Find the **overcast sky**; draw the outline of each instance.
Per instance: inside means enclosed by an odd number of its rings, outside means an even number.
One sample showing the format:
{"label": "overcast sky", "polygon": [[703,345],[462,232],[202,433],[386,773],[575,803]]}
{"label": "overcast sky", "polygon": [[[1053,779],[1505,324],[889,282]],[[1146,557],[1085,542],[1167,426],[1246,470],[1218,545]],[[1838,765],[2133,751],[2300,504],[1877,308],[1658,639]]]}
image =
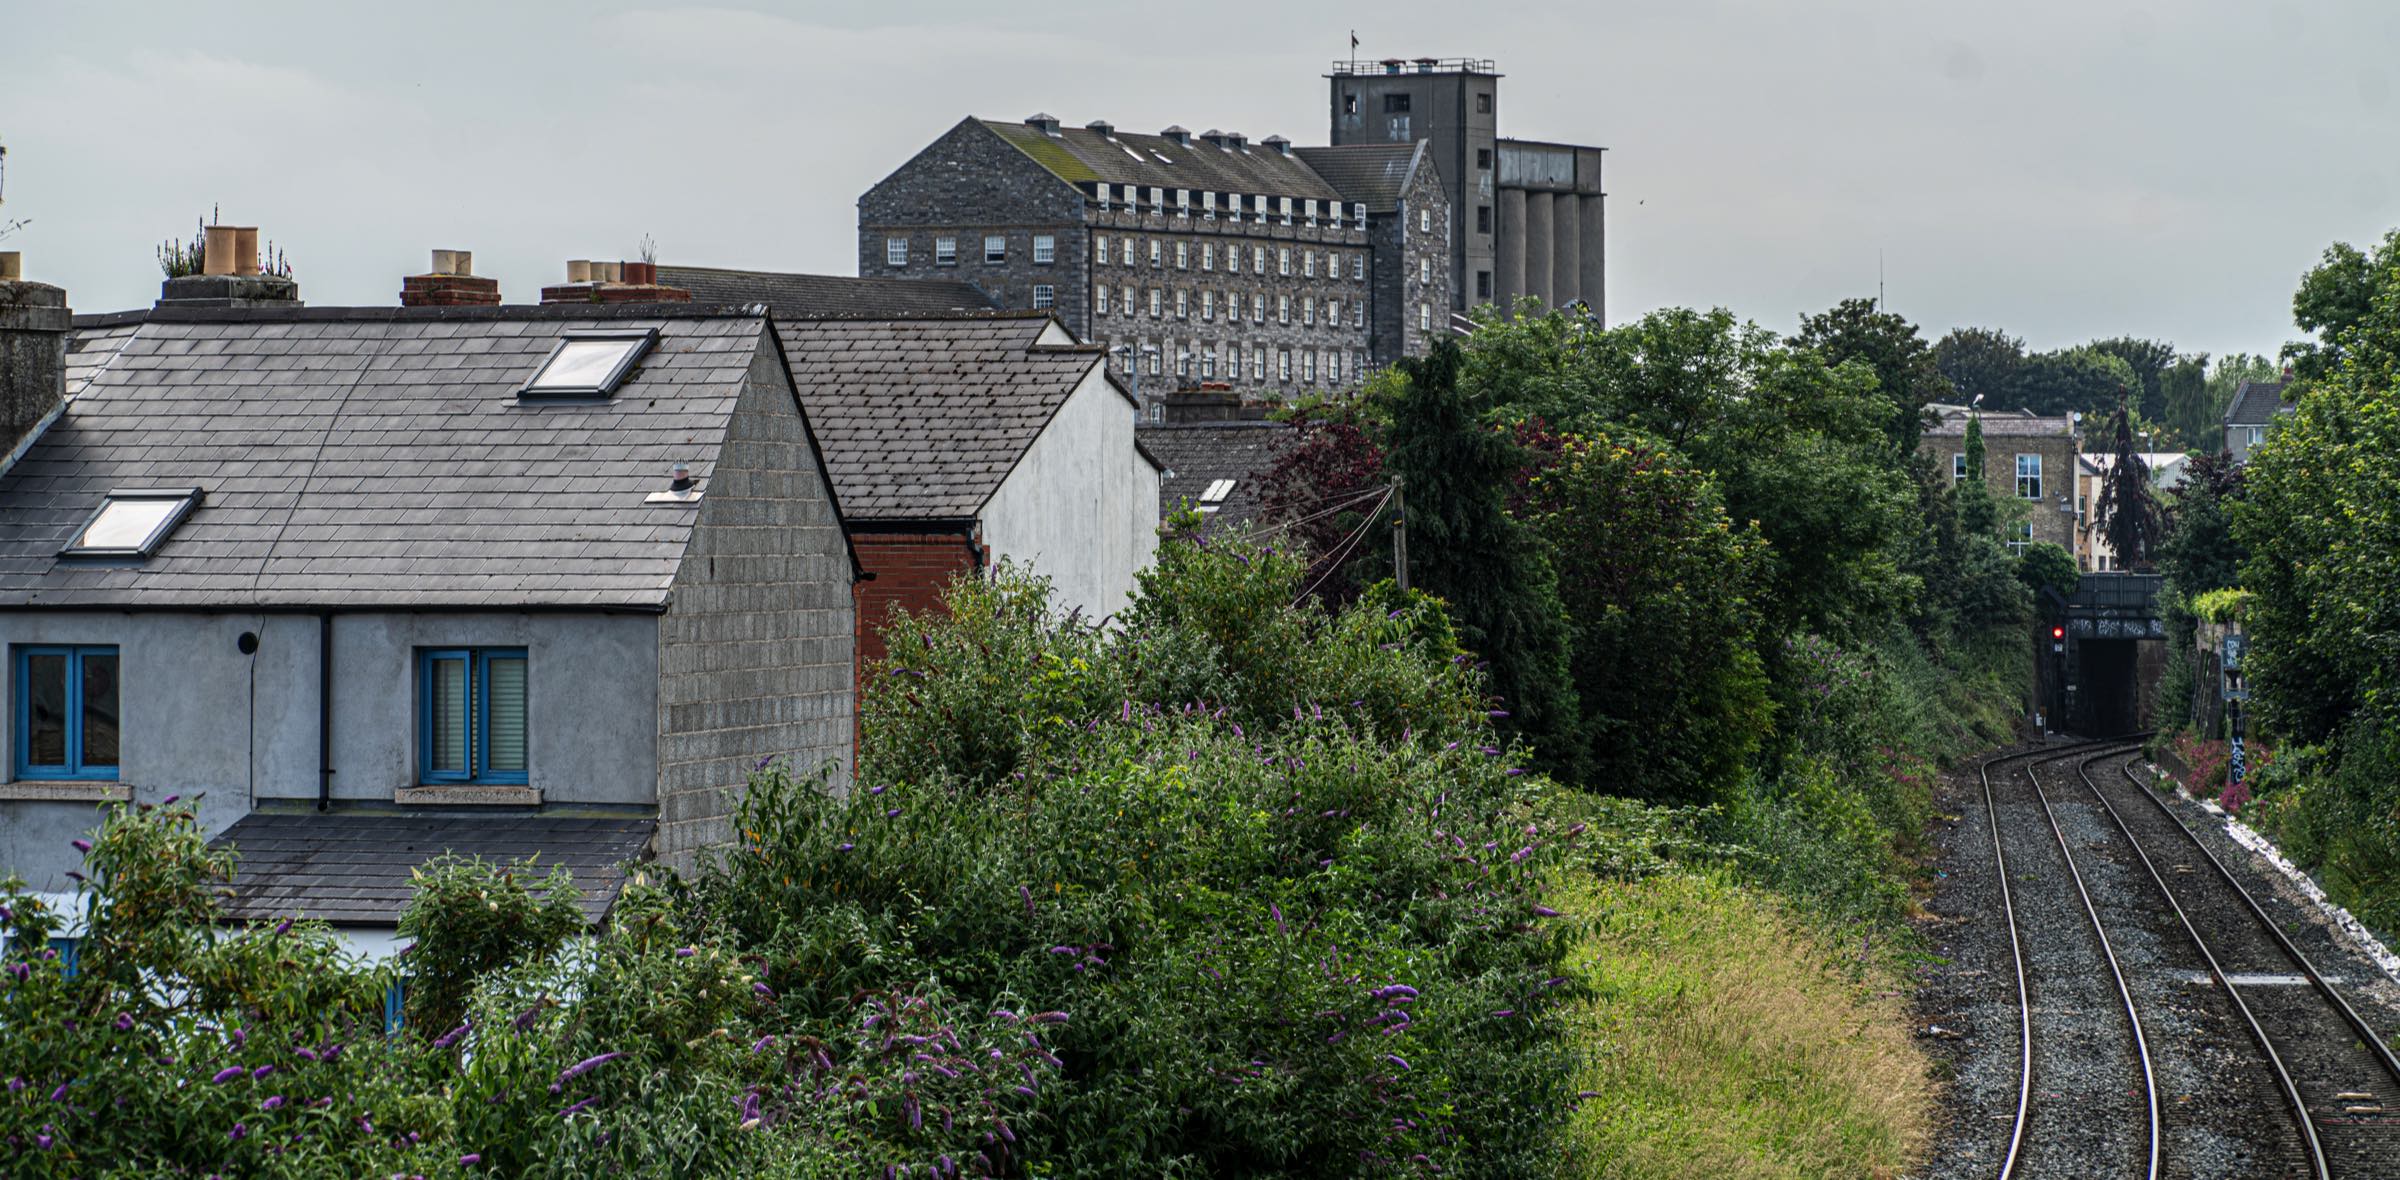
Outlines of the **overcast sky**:
{"label": "overcast sky", "polygon": [[468,4],[10,3],[0,11],[0,140],[10,148],[1,219],[32,219],[5,245],[25,251],[27,276],[61,284],[82,312],[138,306],[156,298],[155,245],[215,206],[284,247],[311,304],[389,304],[432,247],[470,248],[512,301],[529,300],[574,257],[631,258],[648,233],[666,262],[855,274],[855,199],[961,116],[1105,118],[1130,129],[1218,127],[1321,144],[1327,128],[1326,70],[1356,25],[1364,57],[1439,55],[1496,58],[1502,134],[1608,146],[1610,319],[1671,305],[1721,306],[1780,330],[1846,296],[1874,294],[1880,254],[1891,304],[1936,336],[1956,324],[1999,326],[2045,348],[2118,333],[2169,339],[2187,351],[2268,351],[2287,338],[2294,283],[2330,241],[2367,242],[2400,222],[2400,6],[2388,0],[1930,3],[1919,0],[1368,5],[907,2],[696,7],[485,0]]}

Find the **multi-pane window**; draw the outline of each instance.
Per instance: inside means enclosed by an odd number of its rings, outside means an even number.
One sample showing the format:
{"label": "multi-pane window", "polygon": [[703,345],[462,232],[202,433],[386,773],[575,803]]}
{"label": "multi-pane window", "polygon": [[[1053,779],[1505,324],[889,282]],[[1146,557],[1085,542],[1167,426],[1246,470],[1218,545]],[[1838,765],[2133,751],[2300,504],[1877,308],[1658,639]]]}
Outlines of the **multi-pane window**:
{"label": "multi-pane window", "polygon": [[1096,315],[1105,315],[1109,313],[1111,301],[1109,291],[1104,287],[1096,287],[1095,292],[1094,310]]}
{"label": "multi-pane window", "polygon": [[121,727],[120,658],[116,646],[59,646],[22,646],[15,651],[15,777],[21,780],[112,780],[118,777]]}
{"label": "multi-pane window", "polygon": [[420,781],[427,783],[473,783],[522,784],[528,782],[527,655],[524,648],[456,648],[420,651],[418,662]]}
{"label": "multi-pane window", "polygon": [[1252,371],[1254,380],[1262,382],[1266,381],[1268,370],[1266,356],[1266,350],[1263,345],[1254,345],[1252,359]]}
{"label": "multi-pane window", "polygon": [[1162,316],[1162,291],[1154,287],[1148,290],[1148,308],[1150,317],[1156,319]]}
{"label": "multi-pane window", "polygon": [[1121,288],[1121,314],[1129,317],[1136,314],[1136,289],[1129,284]]}
{"label": "multi-pane window", "polygon": [[1051,235],[1036,235],[1033,239],[1033,261],[1037,264],[1052,264],[1055,259],[1055,237]]}
{"label": "multi-pane window", "polygon": [[1280,200],[1280,220],[1283,225],[1288,226],[1293,225],[1293,198],[1283,196]]}
{"label": "multi-pane window", "polygon": [[935,261],[937,265],[948,266],[957,265],[957,238],[945,236],[935,238]]}
{"label": "multi-pane window", "polygon": [[1001,235],[987,235],[984,239],[984,256],[987,263],[1001,263],[1006,261],[1006,238]]}
{"label": "multi-pane window", "polygon": [[1355,228],[1360,231],[1365,231],[1368,227],[1368,214],[1366,206],[1362,203],[1357,203],[1355,207]]}
{"label": "multi-pane window", "polygon": [[1420,331],[1431,331],[1431,308],[1429,304],[1419,304],[1419,325]]}
{"label": "multi-pane window", "polygon": [[1226,356],[1226,375],[1229,380],[1239,380],[1242,374],[1242,353],[1238,344],[1229,346]]}
{"label": "multi-pane window", "polygon": [[1266,317],[1266,297],[1262,292],[1253,295],[1253,323],[1264,324]]}
{"label": "multi-pane window", "polygon": [[1352,256],[1352,280],[1357,281],[1364,281],[1365,275],[1366,256],[1362,253]]}
{"label": "multi-pane window", "polygon": [[886,242],[887,266],[904,267],[908,262],[909,248],[907,239],[902,237],[887,237]]}
{"label": "multi-pane window", "polygon": [[1163,357],[1161,349],[1154,347],[1147,349],[1149,375],[1158,376],[1162,374]]}
{"label": "multi-pane window", "polygon": [[1268,269],[1267,260],[1267,249],[1263,246],[1255,246],[1253,250],[1253,273],[1266,274]]}
{"label": "multi-pane window", "polygon": [[1216,219],[1217,201],[1217,194],[1213,191],[1203,192],[1203,216],[1205,220],[1212,220]]}
{"label": "multi-pane window", "polygon": [[1477,206],[1476,227],[1478,233],[1487,234],[1492,233],[1492,208],[1486,204]]}
{"label": "multi-pane window", "polygon": [[1287,349],[1278,351],[1278,380],[1287,383],[1291,381],[1293,371],[1291,351]]}
{"label": "multi-pane window", "polygon": [[1049,309],[1055,306],[1055,286],[1050,284],[1037,284],[1032,287],[1032,307],[1036,309]]}
{"label": "multi-pane window", "polygon": [[1291,320],[1291,296],[1280,293],[1277,297],[1277,322],[1281,324],[1289,324]]}
{"label": "multi-pane window", "polygon": [[2042,455],[2021,453],[2016,455],[2016,481],[2018,498],[2030,500],[2042,499]]}
{"label": "multi-pane window", "polygon": [[1095,257],[1099,263],[1106,264],[1111,260],[1110,239],[1107,234],[1095,235]]}
{"label": "multi-pane window", "polygon": [[1318,219],[1319,202],[1315,199],[1307,199],[1304,203],[1303,212],[1304,224],[1309,227],[1316,227]]}
{"label": "multi-pane window", "polygon": [[1175,314],[1177,319],[1188,319],[1189,315],[1188,298],[1188,290],[1179,287],[1175,292],[1174,300]]}
{"label": "multi-pane window", "polygon": [[1179,346],[1177,352],[1176,371],[1177,377],[1186,378],[1191,377],[1191,354],[1187,348]]}
{"label": "multi-pane window", "polygon": [[1165,206],[1164,189],[1154,186],[1149,189],[1149,201],[1153,211],[1164,212]]}
{"label": "multi-pane window", "polygon": [[1278,274],[1282,276],[1290,276],[1292,272],[1291,261],[1291,250],[1287,247],[1280,247],[1277,252]]}
{"label": "multi-pane window", "polygon": [[1430,284],[1431,278],[1430,260],[1426,258],[1419,258],[1419,284]]}
{"label": "multi-pane window", "polygon": [[1419,228],[1421,233],[1430,233],[1431,227],[1430,207],[1420,207],[1419,214]]}
{"label": "multi-pane window", "polygon": [[1339,385],[1342,379],[1342,357],[1338,351],[1332,351],[1327,354],[1326,363],[1329,383]]}
{"label": "multi-pane window", "polygon": [[1203,243],[1199,249],[1200,269],[1204,272],[1213,271],[1216,250],[1214,243]]}
{"label": "multi-pane window", "polygon": [[1212,321],[1214,317],[1215,295],[1214,290],[1203,290],[1201,294],[1200,309],[1202,321]]}
{"label": "multi-pane window", "polygon": [[1312,278],[1316,277],[1317,267],[1317,257],[1314,251],[1302,251],[1303,273],[1304,277]]}
{"label": "multi-pane window", "polygon": [[1961,453],[1952,455],[1952,473],[1954,483],[1963,482],[1967,476],[1967,460],[1965,454]]}
{"label": "multi-pane window", "polygon": [[1177,216],[1189,216],[1190,208],[1190,189],[1177,189],[1176,194]]}
{"label": "multi-pane window", "polygon": [[1316,354],[1312,351],[1302,353],[1303,371],[1303,382],[1313,384],[1316,379]]}
{"label": "multi-pane window", "polygon": [[1212,344],[1205,349],[1201,356],[1201,375],[1204,380],[1214,378],[1216,365],[1216,347]]}
{"label": "multi-pane window", "polygon": [[1315,302],[1313,298],[1303,296],[1300,302],[1303,325],[1311,327],[1315,326]]}
{"label": "multi-pane window", "polygon": [[2033,524],[2029,521],[2016,521],[2009,525],[2006,547],[2013,554],[2022,556],[2033,542]]}
{"label": "multi-pane window", "polygon": [[1174,247],[1175,269],[1184,270],[1188,269],[1188,244],[1179,240]]}
{"label": "multi-pane window", "polygon": [[1147,249],[1149,265],[1154,269],[1161,266],[1161,243],[1155,239],[1148,239],[1147,244]]}
{"label": "multi-pane window", "polygon": [[1341,319],[1341,304],[1338,298],[1326,300],[1326,319],[1329,326],[1339,326]]}
{"label": "multi-pane window", "polygon": [[1134,239],[1129,236],[1122,240],[1121,249],[1121,264],[1128,267],[1135,265],[1136,260],[1135,256],[1136,246]]}

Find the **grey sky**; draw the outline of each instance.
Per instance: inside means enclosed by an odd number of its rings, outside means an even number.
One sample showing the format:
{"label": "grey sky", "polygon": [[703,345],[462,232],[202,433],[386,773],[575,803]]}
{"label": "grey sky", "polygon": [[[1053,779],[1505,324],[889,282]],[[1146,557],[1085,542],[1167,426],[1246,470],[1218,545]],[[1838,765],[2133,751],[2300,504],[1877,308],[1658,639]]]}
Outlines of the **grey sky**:
{"label": "grey sky", "polygon": [[435,246],[471,249],[512,301],[529,300],[574,257],[630,258],[647,232],[666,262],[855,273],[855,197],[960,117],[1051,113],[1150,131],[1172,123],[1325,140],[1326,69],[1356,25],[1364,56],[1487,56],[1499,61],[1502,134],[1609,146],[1611,320],[1665,305],[1721,305],[1780,330],[1845,296],[1873,294],[1880,249],[1893,305],[1935,335],[1960,323],[2003,327],[2042,348],[2120,333],[2170,339],[2186,350],[2267,351],[2288,337],[2291,288],[2331,240],[2369,241],[2400,221],[2400,81],[2390,64],[2400,7],[2383,0],[2330,3],[1802,3],[1364,4],[891,3],[687,7],[664,4],[40,4],[0,6],[0,138],[11,148],[4,217],[33,219],[7,246],[25,251],[27,275],[65,285],[79,311],[139,306],[156,297],[155,245],[219,203],[227,223],[254,224],[288,252],[309,302],[387,304]]}

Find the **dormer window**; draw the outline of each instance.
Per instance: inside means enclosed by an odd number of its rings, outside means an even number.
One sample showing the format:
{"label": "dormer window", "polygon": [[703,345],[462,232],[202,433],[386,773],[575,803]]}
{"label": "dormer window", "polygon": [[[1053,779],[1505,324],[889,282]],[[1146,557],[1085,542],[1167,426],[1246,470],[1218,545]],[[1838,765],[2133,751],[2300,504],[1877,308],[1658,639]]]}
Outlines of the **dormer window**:
{"label": "dormer window", "polygon": [[616,390],[643,354],[655,343],[658,334],[655,328],[569,330],[533,375],[518,391],[519,398],[580,397],[607,397]]}
{"label": "dormer window", "polygon": [[200,488],[112,490],[92,517],[80,528],[60,555],[74,557],[148,558],[200,501],[203,494]]}

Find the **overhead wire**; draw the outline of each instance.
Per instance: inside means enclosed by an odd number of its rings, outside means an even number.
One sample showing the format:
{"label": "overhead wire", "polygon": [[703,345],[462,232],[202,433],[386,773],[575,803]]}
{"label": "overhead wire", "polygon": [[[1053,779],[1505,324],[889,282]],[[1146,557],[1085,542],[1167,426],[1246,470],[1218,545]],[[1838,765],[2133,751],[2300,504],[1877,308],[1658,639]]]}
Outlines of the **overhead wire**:
{"label": "overhead wire", "polygon": [[1325,570],[1292,602],[1293,607],[1305,600],[1335,572],[1367,530],[1378,518],[1384,506],[1389,503],[1395,489],[1388,486],[1383,489],[1383,495],[1363,517],[1350,534],[1325,557],[1319,560],[1327,563]]}

